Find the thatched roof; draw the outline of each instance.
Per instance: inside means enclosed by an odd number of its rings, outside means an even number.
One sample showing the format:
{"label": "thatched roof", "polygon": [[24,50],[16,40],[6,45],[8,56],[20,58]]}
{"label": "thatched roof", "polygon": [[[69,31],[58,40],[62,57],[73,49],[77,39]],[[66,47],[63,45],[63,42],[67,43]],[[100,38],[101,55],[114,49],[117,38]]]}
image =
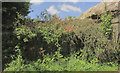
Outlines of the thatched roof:
{"label": "thatched roof", "polygon": [[[95,6],[92,7],[86,11],[85,11],[81,17],[79,17],[77,18],[83,19],[90,16],[95,15],[99,15],[105,11],[114,12],[114,13],[118,13],[120,10],[119,6],[118,6],[120,2],[115,1],[107,2],[104,1],[100,3]],[[106,4],[106,9],[105,7]]]}

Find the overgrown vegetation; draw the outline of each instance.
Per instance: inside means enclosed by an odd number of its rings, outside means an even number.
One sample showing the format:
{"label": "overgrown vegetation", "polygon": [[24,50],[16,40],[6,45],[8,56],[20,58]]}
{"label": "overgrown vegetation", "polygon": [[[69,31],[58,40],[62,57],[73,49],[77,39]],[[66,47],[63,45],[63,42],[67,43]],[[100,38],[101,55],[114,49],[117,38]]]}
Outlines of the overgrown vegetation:
{"label": "overgrown vegetation", "polygon": [[[28,19],[24,17],[18,12],[17,13],[18,19],[17,17],[15,24],[14,22],[14,27],[15,29],[13,35],[15,35],[16,43],[12,42],[16,45],[12,50],[17,50],[17,51],[13,53],[19,53],[14,56],[12,56],[13,58],[10,64],[6,65],[6,67],[3,71],[65,71],[63,70],[72,71],[116,71],[118,68],[118,62],[120,50],[119,51],[120,46],[113,42],[112,41],[114,40],[108,39],[110,35],[112,29],[110,25],[111,25],[111,19],[112,19],[111,15],[106,16],[106,14],[102,16],[101,15],[102,25],[97,24],[93,21],[86,19],[82,20],[82,21],[73,17],[73,18],[70,16],[64,20],[56,15],[51,15],[46,12],[48,11],[43,11],[40,17],[42,17],[43,18],[33,19]],[[102,33],[99,27],[103,27],[104,28]],[[43,23],[38,21],[42,19],[45,21]]]}
{"label": "overgrown vegetation", "polygon": [[[17,49],[18,53],[18,55],[17,59],[12,61],[9,65],[10,66],[3,71],[116,71],[118,69],[117,64],[115,64],[112,62],[108,63],[104,63],[100,64],[94,62],[94,61],[91,63],[88,62],[82,59],[81,60],[79,56],[78,58],[76,54],[80,52],[75,53],[71,53],[71,56],[70,57],[62,58],[59,54],[58,55],[59,51],[56,52],[57,58],[55,55],[51,57],[50,56],[49,54],[45,55],[43,58],[43,60],[39,59],[35,62],[36,61],[30,62],[27,64],[26,65],[24,59],[23,61],[20,51],[21,53],[20,49]],[[54,59],[58,59],[57,61]]]}
{"label": "overgrown vegetation", "polygon": [[19,41],[18,42],[15,34],[13,34],[14,28],[15,30],[14,25],[15,19],[17,15],[16,11],[17,12],[18,12],[23,16],[27,16],[28,13],[30,13],[29,8],[30,5],[32,5],[28,2],[2,2],[2,55],[3,53],[2,58],[3,61],[2,64],[4,70],[5,66],[3,66],[7,63],[11,62],[11,56],[14,55],[15,55],[15,48],[14,48],[15,46]]}
{"label": "overgrown vegetation", "polygon": [[104,34],[108,39],[112,39],[113,27],[110,25],[112,25],[112,21],[111,23],[113,17],[112,16],[113,14],[112,13],[108,14],[105,12],[104,15],[100,16],[102,17],[100,18],[102,22],[100,23],[102,24],[101,29]]}

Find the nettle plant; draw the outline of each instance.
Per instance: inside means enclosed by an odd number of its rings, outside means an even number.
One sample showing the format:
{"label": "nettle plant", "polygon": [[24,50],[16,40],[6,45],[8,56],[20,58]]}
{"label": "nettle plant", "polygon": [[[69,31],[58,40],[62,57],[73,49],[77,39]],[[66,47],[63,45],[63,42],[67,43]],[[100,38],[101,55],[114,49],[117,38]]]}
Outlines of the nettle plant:
{"label": "nettle plant", "polygon": [[[47,11],[45,11],[41,13],[41,19],[40,19],[38,20],[44,20],[44,23],[42,23],[35,19],[34,20],[30,20],[30,24],[28,21],[28,24],[22,23],[20,22],[22,21],[26,21],[24,17],[22,17],[18,12],[17,15],[18,13],[18,18],[15,25],[15,30],[14,32],[17,36],[18,40],[22,40],[25,44],[26,43],[35,38],[39,39],[42,38],[45,42],[46,40],[47,44],[54,43],[55,45],[58,49],[60,52],[61,47],[60,43],[58,42],[64,39],[62,37],[64,33],[66,35],[71,34],[72,30],[72,27],[66,28],[66,24],[63,22],[62,18],[58,17],[55,13],[53,16],[47,13]],[[39,42],[41,42],[40,40]],[[40,43],[39,45],[41,45]],[[40,36],[42,37],[39,37]]]}

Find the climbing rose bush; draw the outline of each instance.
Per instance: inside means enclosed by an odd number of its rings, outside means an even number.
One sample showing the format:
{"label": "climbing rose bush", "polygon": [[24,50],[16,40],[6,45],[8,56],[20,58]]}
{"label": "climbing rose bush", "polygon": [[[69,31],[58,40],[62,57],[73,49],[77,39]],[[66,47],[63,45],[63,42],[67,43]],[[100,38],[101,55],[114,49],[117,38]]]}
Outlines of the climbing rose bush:
{"label": "climbing rose bush", "polygon": [[[41,16],[42,19],[45,20],[43,23],[38,21],[41,19],[39,17],[39,20],[35,19],[34,20],[30,20],[30,19],[26,21],[25,18],[23,17],[19,14],[17,15],[20,16],[19,21],[18,19],[15,28],[16,26],[16,28],[14,32],[17,36],[18,40],[21,40],[25,43],[31,42],[29,41],[35,38],[39,39],[38,40],[42,38],[42,40],[46,41],[48,43],[46,44],[54,43],[55,46],[59,49],[61,49],[61,46],[59,42],[61,40],[63,40],[62,35],[65,34],[70,34],[72,31],[72,27],[70,26],[71,27],[66,27],[66,25],[63,21],[62,18],[58,17],[56,14],[52,15],[48,14],[47,12],[43,12]],[[29,49],[31,50],[35,49],[35,47],[33,47],[31,48]],[[20,23],[21,22],[20,19],[23,21],[24,21],[26,22]],[[40,49],[39,48],[39,47],[36,47],[36,48]],[[41,45],[40,43],[41,47],[44,47]],[[40,52],[44,52],[46,51],[42,51]],[[44,14],[44,18],[43,16]],[[39,42],[41,42],[40,40]],[[20,42],[19,44],[21,44]],[[18,24],[20,25],[17,25]]]}

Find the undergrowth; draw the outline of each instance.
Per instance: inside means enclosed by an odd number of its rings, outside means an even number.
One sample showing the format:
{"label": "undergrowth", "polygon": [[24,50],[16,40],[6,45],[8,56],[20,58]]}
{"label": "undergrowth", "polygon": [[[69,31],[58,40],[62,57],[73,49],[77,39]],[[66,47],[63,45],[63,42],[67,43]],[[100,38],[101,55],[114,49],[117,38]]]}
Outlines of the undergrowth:
{"label": "undergrowth", "polygon": [[94,60],[93,63],[90,63],[82,59],[78,56],[77,57],[77,53],[79,53],[79,52],[71,54],[71,56],[67,57],[62,58],[64,57],[58,52],[60,51],[55,52],[57,53],[53,55],[54,56],[47,54],[48,55],[44,55],[43,60],[39,59],[35,62],[36,61],[30,62],[27,64],[26,65],[24,60],[23,60],[21,55],[20,55],[21,53],[19,48],[18,51],[18,57],[9,64],[7,65],[10,66],[3,71],[117,71],[118,67],[117,62],[115,63],[111,62],[107,63],[96,63]]}

